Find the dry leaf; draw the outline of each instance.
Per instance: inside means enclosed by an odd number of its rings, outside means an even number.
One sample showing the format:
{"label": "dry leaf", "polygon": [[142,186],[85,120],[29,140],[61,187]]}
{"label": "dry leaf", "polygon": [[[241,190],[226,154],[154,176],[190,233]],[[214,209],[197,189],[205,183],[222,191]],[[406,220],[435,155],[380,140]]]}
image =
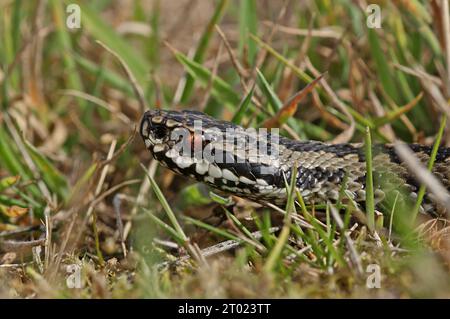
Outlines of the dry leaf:
{"label": "dry leaf", "polygon": [[12,218],[18,217],[22,216],[28,212],[28,208],[25,208],[14,205],[10,207],[5,207],[7,206],[0,205],[0,211],[5,215]]}
{"label": "dry leaf", "polygon": [[271,128],[278,127],[286,122],[288,118],[293,116],[297,110],[298,103],[309,93],[322,78],[324,74],[321,74],[304,88],[298,92],[285,103],[275,116],[265,121],[262,126],[267,128]]}

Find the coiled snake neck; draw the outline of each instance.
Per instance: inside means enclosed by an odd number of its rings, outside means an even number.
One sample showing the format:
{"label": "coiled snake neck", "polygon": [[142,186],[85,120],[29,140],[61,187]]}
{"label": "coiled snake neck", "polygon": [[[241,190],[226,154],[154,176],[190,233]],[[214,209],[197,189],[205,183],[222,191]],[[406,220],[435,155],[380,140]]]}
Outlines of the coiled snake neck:
{"label": "coiled snake neck", "polygon": [[[179,174],[196,179],[222,191],[258,202],[268,202],[281,206],[286,205],[287,197],[285,180],[290,181],[295,165],[297,173],[295,177],[297,187],[306,203],[324,203],[328,201],[335,202],[340,198],[340,191],[344,185],[346,197],[361,205],[365,200],[366,167],[364,147],[362,144],[331,144],[315,141],[296,141],[268,132],[245,129],[230,122],[218,120],[200,112],[187,110],[181,111],[149,110],[143,115],[140,126],[140,133],[147,148],[160,163]],[[401,194],[404,200],[415,200],[420,185],[402,163],[391,145],[375,145],[373,149],[373,173],[376,205],[381,205],[392,202],[393,194]],[[450,148],[439,148],[433,169],[433,173],[443,184],[446,188],[450,190]],[[440,216],[446,212],[435,201],[432,194],[426,194],[420,212]],[[431,153],[432,147],[416,144],[409,144],[411,149],[422,163],[427,164]]]}

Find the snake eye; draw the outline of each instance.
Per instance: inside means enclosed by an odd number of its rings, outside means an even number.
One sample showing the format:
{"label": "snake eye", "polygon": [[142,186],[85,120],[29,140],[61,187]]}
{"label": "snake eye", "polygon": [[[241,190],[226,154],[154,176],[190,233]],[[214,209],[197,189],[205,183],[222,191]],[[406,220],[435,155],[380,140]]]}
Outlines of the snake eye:
{"label": "snake eye", "polygon": [[168,134],[168,130],[165,126],[161,125],[157,125],[159,126],[154,127],[153,132],[154,137],[157,139],[161,140],[165,138]]}

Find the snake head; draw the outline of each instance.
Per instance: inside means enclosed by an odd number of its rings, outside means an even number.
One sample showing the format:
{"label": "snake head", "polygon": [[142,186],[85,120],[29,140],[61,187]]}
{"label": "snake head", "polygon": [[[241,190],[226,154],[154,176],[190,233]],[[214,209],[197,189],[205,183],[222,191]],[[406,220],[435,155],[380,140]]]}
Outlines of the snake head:
{"label": "snake head", "polygon": [[145,112],[141,120],[140,127],[140,134],[147,148],[156,160],[160,161],[163,165],[173,169],[180,170],[180,173],[185,174],[183,170],[187,164],[194,156],[194,152],[195,144],[201,148],[205,140],[203,130],[195,131],[195,121],[200,121],[203,125],[204,116],[195,111],[171,111],[159,110],[150,110]]}
{"label": "snake head", "polygon": [[[210,141],[221,139],[226,130],[236,128],[233,124],[223,121],[218,121],[200,112],[190,110],[176,111],[171,111],[156,109],[146,111],[141,119],[140,128],[140,134],[147,148],[154,154],[174,148],[174,146],[183,142],[184,150],[196,146],[202,146]],[[192,154],[183,154],[189,156]]]}
{"label": "snake head", "polygon": [[272,192],[272,184],[282,183],[279,160],[276,152],[272,151],[272,147],[277,145],[267,133],[259,133],[254,130],[247,130],[230,122],[217,120],[203,113],[189,110],[178,111],[156,110],[149,110],[143,115],[140,126],[140,133],[147,148],[156,160],[173,171],[184,176],[194,178],[211,186],[227,192],[232,192],[236,194],[244,194],[248,197],[261,192]]}
{"label": "snake head", "polygon": [[167,124],[167,112],[160,110],[150,110],[145,112],[141,120],[140,129],[141,138],[142,137],[147,148],[151,149],[158,144],[166,143],[170,136],[170,130]]}

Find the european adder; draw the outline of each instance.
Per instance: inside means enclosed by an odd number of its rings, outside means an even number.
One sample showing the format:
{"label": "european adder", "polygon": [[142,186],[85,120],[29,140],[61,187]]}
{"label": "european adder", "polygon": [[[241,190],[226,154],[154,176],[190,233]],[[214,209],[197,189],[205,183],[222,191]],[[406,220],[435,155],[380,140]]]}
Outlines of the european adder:
{"label": "european adder", "polygon": [[[143,115],[140,126],[140,133],[146,146],[160,163],[179,174],[196,179],[222,191],[258,202],[269,202],[281,206],[285,205],[287,197],[285,181],[290,181],[294,166],[297,166],[296,185],[306,203],[315,203],[336,202],[342,194],[341,190],[344,182],[346,198],[360,204],[365,202],[366,164],[363,144],[331,144],[315,141],[296,141],[271,133],[263,134],[255,130],[247,130],[230,122],[218,120],[200,112],[187,110],[179,111],[149,110]],[[415,200],[420,185],[402,163],[391,145],[375,145],[373,151],[373,168],[375,199],[377,205],[388,205],[401,194],[401,203]],[[439,148],[433,171],[446,188],[450,190],[450,148]],[[444,214],[443,208],[438,205],[431,194],[426,194],[420,212],[438,216]],[[427,164],[432,147],[416,144],[408,145],[423,164]]]}

